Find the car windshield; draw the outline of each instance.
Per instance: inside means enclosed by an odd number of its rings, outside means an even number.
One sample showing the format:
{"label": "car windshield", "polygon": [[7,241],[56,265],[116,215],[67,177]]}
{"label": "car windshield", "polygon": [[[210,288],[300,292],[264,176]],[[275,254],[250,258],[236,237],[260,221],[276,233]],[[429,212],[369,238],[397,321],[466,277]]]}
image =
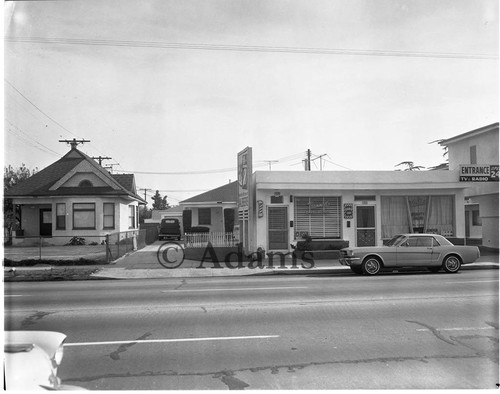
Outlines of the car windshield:
{"label": "car windshield", "polygon": [[404,235],[397,235],[388,241],[385,245],[388,246],[394,246],[399,244],[402,240],[406,238]]}

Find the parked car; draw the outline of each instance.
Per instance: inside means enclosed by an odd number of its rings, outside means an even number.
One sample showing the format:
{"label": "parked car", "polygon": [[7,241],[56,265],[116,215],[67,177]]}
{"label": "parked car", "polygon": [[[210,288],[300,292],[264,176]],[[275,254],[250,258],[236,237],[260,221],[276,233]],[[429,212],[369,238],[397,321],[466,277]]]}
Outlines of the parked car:
{"label": "parked car", "polygon": [[11,390],[86,390],[80,387],[67,385],[62,384],[60,379],[57,375],[57,371],[63,357],[63,345],[66,337],[63,333],[48,331],[5,331],[4,334],[4,389]]}
{"label": "parked car", "polygon": [[455,273],[459,271],[462,264],[474,263],[480,256],[480,252],[477,246],[464,246],[454,245],[443,236],[434,234],[402,234],[394,237],[383,246],[367,247],[341,248],[340,263],[350,267],[352,271],[358,274],[375,275],[384,269],[392,269],[408,267],[425,267],[433,272],[437,272],[441,269],[449,273]]}
{"label": "parked car", "polygon": [[181,240],[181,229],[179,220],[175,218],[165,218],[161,220],[159,232],[159,240],[170,239],[174,239]]}

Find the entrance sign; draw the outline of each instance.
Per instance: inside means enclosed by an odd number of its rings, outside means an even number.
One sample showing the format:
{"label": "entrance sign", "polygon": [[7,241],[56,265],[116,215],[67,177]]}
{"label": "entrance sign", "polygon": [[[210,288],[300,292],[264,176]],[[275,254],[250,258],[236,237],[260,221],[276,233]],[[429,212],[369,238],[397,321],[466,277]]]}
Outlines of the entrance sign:
{"label": "entrance sign", "polygon": [[499,165],[460,165],[460,169],[459,178],[460,182],[499,182]]}

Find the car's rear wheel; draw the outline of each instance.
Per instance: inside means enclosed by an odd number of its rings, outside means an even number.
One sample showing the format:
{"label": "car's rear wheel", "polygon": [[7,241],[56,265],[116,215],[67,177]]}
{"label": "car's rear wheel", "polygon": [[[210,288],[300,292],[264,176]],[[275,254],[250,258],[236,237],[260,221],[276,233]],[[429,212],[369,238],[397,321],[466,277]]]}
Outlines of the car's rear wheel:
{"label": "car's rear wheel", "polygon": [[360,267],[350,266],[351,271],[357,274],[362,274],[363,272],[362,268]]}
{"label": "car's rear wheel", "polygon": [[461,266],[461,261],[459,257],[452,255],[451,256],[447,256],[444,261],[442,267],[446,272],[451,273],[455,273],[459,271]]}
{"label": "car's rear wheel", "polygon": [[367,274],[368,275],[375,275],[379,273],[382,267],[381,263],[379,259],[375,257],[368,257],[363,261],[362,268],[363,273]]}
{"label": "car's rear wheel", "polygon": [[441,267],[428,267],[428,270],[434,273],[438,272],[439,270],[440,272]]}

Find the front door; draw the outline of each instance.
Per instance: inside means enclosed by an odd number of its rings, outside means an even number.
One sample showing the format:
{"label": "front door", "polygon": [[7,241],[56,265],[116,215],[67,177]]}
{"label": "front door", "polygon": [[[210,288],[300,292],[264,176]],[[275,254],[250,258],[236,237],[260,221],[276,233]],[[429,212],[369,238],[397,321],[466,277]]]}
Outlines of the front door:
{"label": "front door", "polygon": [[52,237],[52,212],[50,208],[48,209],[40,209],[40,236]]}
{"label": "front door", "polygon": [[268,207],[268,228],[269,250],[288,250],[288,207]]}
{"label": "front door", "polygon": [[375,217],[375,206],[371,205],[364,205],[362,206],[356,206],[356,244],[358,247],[367,246],[376,246]]}

